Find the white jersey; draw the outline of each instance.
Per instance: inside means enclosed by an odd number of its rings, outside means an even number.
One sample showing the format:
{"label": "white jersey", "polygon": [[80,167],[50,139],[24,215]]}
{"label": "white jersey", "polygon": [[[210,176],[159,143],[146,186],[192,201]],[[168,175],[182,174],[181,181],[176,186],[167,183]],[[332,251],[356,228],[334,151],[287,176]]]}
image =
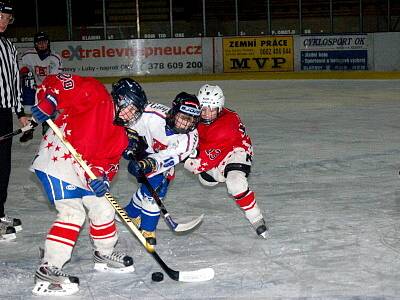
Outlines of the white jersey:
{"label": "white jersey", "polygon": [[37,54],[36,50],[32,49],[33,50],[28,50],[22,55],[20,68],[26,67],[33,73],[35,80],[36,85],[40,85],[43,81],[45,77],[51,74],[56,74],[62,71],[62,61],[59,55],[55,53],[51,52],[50,55],[43,60],[40,59],[38,54]]}
{"label": "white jersey", "polygon": [[157,171],[151,175],[153,176],[162,173],[170,169],[183,160],[197,147],[198,141],[198,133],[196,129],[186,134],[179,134],[175,133],[166,126],[166,114],[169,110],[169,108],[161,104],[155,103],[149,103],[145,108],[143,113],[137,122],[129,128],[137,131],[139,135],[145,138],[148,146],[146,152],[151,154],[149,156],[157,161]]}
{"label": "white jersey", "polygon": [[[73,185],[88,190],[87,181],[86,182],[85,172],[79,164],[75,160],[61,140],[57,137],[53,131],[49,130],[43,137],[37,153],[30,168],[31,171],[39,170],[49,175]],[[64,133],[64,127],[59,129]]]}

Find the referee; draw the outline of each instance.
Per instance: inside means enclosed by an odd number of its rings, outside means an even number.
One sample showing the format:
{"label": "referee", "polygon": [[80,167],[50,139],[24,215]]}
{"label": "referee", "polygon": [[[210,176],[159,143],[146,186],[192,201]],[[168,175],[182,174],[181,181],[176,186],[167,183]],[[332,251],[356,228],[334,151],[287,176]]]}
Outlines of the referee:
{"label": "referee", "polygon": [[[29,121],[24,112],[21,101],[20,79],[17,58],[17,51],[14,45],[4,35],[7,26],[13,22],[13,6],[6,0],[0,0],[0,92],[0,136],[9,133],[13,131],[13,108],[22,126],[28,125]],[[7,197],[7,193],[11,169],[11,157],[12,139],[8,139],[0,142],[0,239],[7,240],[16,238],[15,234],[16,230],[22,229],[21,220],[14,218],[5,215],[4,208]]]}

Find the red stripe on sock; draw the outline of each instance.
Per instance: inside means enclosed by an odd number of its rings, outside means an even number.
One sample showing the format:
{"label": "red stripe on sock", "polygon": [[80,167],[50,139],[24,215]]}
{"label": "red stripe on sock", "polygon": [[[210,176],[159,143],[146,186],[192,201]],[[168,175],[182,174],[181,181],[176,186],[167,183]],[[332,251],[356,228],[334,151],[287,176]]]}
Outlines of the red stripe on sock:
{"label": "red stripe on sock", "polygon": [[[50,229],[48,234],[51,235],[61,237],[61,238],[70,240],[74,242],[76,242],[77,239],[79,235],[79,232],[80,226],[78,226],[74,225],[77,229],[78,230],[66,228],[58,226],[57,227],[57,223],[54,223],[52,227]],[[69,225],[68,223],[69,226],[73,226],[73,225]]]}
{"label": "red stripe on sock", "polygon": [[[243,196],[242,196],[244,193],[234,196],[235,200],[236,198],[236,202],[242,209],[247,208],[244,210],[248,210],[254,207],[255,204],[255,195],[253,191],[249,191]],[[254,203],[252,203],[253,201]],[[250,206],[251,204],[251,208]]]}
{"label": "red stripe on sock", "polygon": [[116,234],[117,233],[115,230],[114,234],[113,234],[109,236],[97,237],[93,236],[91,237],[95,240],[99,240],[113,238]]}
{"label": "red stripe on sock", "polygon": [[101,227],[109,226],[113,224],[114,222],[115,224],[114,220],[112,220],[108,223],[102,224],[103,225],[98,225],[91,223],[90,222],[90,226],[94,228]]}
{"label": "red stripe on sock", "polygon": [[58,224],[69,226],[77,228],[79,231],[81,227],[82,226],[73,223],[69,223],[56,221],[53,225]]}
{"label": "red stripe on sock", "polygon": [[90,234],[94,239],[103,238],[109,238],[115,235],[116,231],[116,227],[115,222],[114,220],[109,223],[104,224],[100,225],[95,225],[91,223],[90,224]]}

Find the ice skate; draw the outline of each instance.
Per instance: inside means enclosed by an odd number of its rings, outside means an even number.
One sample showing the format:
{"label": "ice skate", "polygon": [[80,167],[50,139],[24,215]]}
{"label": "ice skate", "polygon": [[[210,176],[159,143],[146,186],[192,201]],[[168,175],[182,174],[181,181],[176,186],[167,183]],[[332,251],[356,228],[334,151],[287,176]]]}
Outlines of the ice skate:
{"label": "ice skate", "polygon": [[261,219],[252,224],[252,225],[256,232],[258,236],[259,236],[265,239],[267,238],[268,230],[268,229],[265,223],[264,219]]}
{"label": "ice skate", "polygon": [[68,274],[64,272],[60,269],[54,266],[48,265],[48,263],[44,263],[40,265],[35,274],[35,286],[32,291],[33,295],[44,296],[67,296],[72,295],[79,291],[79,278]]}
{"label": "ice skate", "polygon": [[94,269],[101,272],[105,272],[124,273],[129,273],[134,271],[133,259],[129,256],[124,253],[120,253],[115,251],[109,255],[103,255],[98,251],[94,251],[93,253]]}
{"label": "ice skate", "polygon": [[14,227],[10,226],[9,227],[6,223],[0,222],[0,242],[5,241],[11,241],[15,239],[16,239],[16,232]]}
{"label": "ice skate", "polygon": [[151,231],[141,230],[142,234],[145,238],[148,244],[155,246],[157,244],[156,240],[156,236],[155,231]]}
{"label": "ice skate", "polygon": [[6,215],[2,218],[0,218],[0,223],[4,224],[10,227],[14,227],[16,232],[20,232],[22,229],[22,224],[21,220],[16,218],[12,218]]}

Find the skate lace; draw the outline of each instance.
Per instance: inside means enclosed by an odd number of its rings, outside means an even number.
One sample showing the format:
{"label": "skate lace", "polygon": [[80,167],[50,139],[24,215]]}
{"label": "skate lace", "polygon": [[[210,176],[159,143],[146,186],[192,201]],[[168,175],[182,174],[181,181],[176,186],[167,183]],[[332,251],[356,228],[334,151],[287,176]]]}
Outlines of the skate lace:
{"label": "skate lace", "polygon": [[70,275],[64,272],[60,269],[56,267],[52,266],[48,266],[46,267],[51,274],[56,276],[69,277]]}
{"label": "skate lace", "polygon": [[119,262],[123,262],[123,260],[126,255],[125,253],[117,252],[113,252],[112,254],[108,255],[103,255],[106,257],[110,259],[111,260]]}

